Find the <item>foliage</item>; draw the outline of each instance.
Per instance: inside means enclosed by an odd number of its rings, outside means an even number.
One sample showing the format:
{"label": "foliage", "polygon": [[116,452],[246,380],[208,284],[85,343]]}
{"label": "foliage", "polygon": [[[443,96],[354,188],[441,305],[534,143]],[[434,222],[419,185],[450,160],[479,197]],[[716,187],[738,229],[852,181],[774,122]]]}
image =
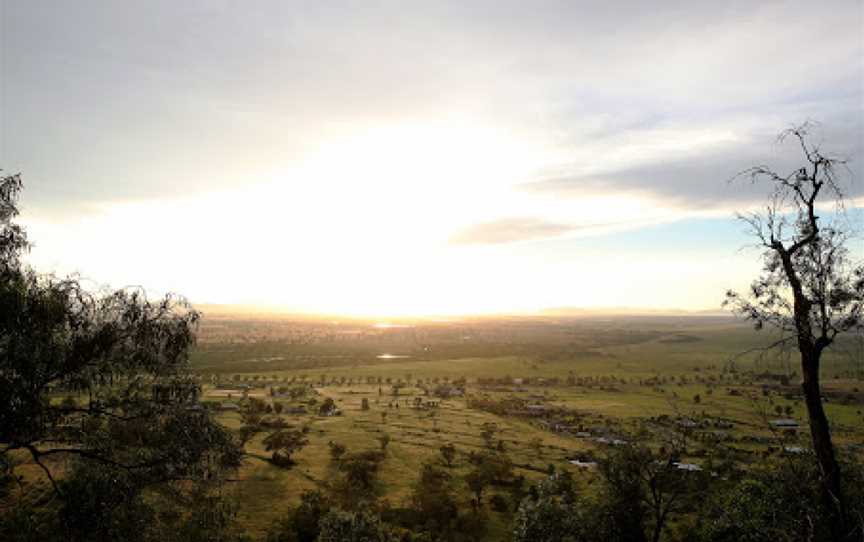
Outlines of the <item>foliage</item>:
{"label": "foliage", "polygon": [[301,496],[299,505],[295,508],[284,518],[274,524],[268,532],[266,542],[315,542],[318,538],[320,530],[319,524],[321,520],[331,509],[331,502],[325,494],[316,490],[304,492]]}
{"label": "foliage", "polygon": [[386,433],[382,433],[375,438],[378,440],[382,452],[386,452],[388,446],[391,440],[390,434]]}
{"label": "foliage", "polygon": [[579,504],[572,478],[566,475],[554,475],[538,484],[535,496],[524,498],[517,511],[514,520],[513,542],[575,542],[585,539],[582,535],[585,526],[583,518],[584,510]]}
{"label": "foliage", "polygon": [[694,504],[690,497],[702,489],[706,483],[704,471],[687,471],[679,469],[676,463],[679,451],[674,448],[670,451],[661,450],[656,453],[644,446],[625,445],[610,453],[608,457],[599,462],[599,470],[604,482],[601,500],[603,510],[599,515],[605,519],[606,536],[611,540],[660,540],[669,523],[677,516],[692,511]]}
{"label": "foliage", "polygon": [[[763,466],[730,488],[714,493],[701,512],[692,539],[702,542],[718,542],[735,541],[756,542],[809,540],[826,542],[834,539],[831,524],[832,512],[821,497],[819,471],[814,461],[809,457],[788,458]],[[848,462],[843,465],[846,494],[852,516],[860,527],[864,519],[864,469],[861,464]]]}
{"label": "foliage", "polygon": [[[0,179],[0,322],[0,458],[6,474],[14,475],[12,454],[26,453],[50,483],[55,500],[50,507],[41,503],[21,503],[21,510],[31,510],[42,519],[24,523],[40,530],[37,538],[57,535],[80,540],[120,539],[139,540],[159,539],[165,534],[158,529],[166,520],[152,521],[158,510],[151,505],[149,496],[159,492],[187,505],[171,524],[174,533],[194,502],[216,494],[222,478],[239,465],[240,451],[231,433],[213,421],[199,402],[200,385],[189,370],[188,353],[194,342],[199,315],[182,299],[170,295],[153,302],[139,290],[122,290],[100,294],[88,293],[76,279],[40,275],[21,265],[17,258],[27,247],[23,230],[10,222],[17,213],[16,198],[21,186],[19,178]],[[73,467],[60,474],[58,460],[68,460]],[[59,392],[66,396],[62,401],[52,400]],[[51,524],[58,529],[42,533]]]}
{"label": "foliage", "polygon": [[347,452],[347,447],[343,444],[332,441],[328,441],[328,446],[330,453],[331,458],[333,462],[338,463],[341,459],[343,455]]}
{"label": "foliage", "polygon": [[498,429],[497,424],[490,422],[485,422],[481,428],[481,437],[484,441],[487,448],[492,448],[494,444],[494,437]]}
{"label": "foliage", "polygon": [[291,455],[304,447],[308,442],[302,430],[290,429],[282,429],[274,432],[269,435],[262,441],[267,451],[273,452],[272,460],[275,465],[283,467],[290,467],[293,463]]}
{"label": "foliage", "polygon": [[382,522],[379,517],[367,511],[348,512],[337,509],[333,509],[320,520],[320,533],[318,537],[318,542],[394,542],[398,540],[392,529]]}
{"label": "foliage", "polygon": [[455,446],[451,443],[443,444],[439,449],[440,453],[445,463],[448,467],[452,467],[456,454],[456,450]]}
{"label": "foliage", "polygon": [[374,502],[381,490],[378,478],[381,463],[384,459],[384,453],[377,450],[344,454],[338,465],[338,471],[336,479],[331,483],[331,493],[333,500],[346,510],[356,510],[366,504]]}
{"label": "foliage", "polygon": [[318,411],[319,415],[324,416],[328,416],[336,414],[338,410],[333,399],[328,396],[322,403],[319,407]]}
{"label": "foliage", "polygon": [[12,175],[4,176],[0,175],[0,271],[13,271],[19,268],[19,259],[22,253],[26,252],[29,248],[26,232],[21,226],[13,222],[14,218],[18,216],[17,199],[22,187],[21,175]]}
{"label": "foliage", "polygon": [[447,537],[454,527],[453,523],[458,515],[458,506],[452,485],[452,480],[449,473],[428,462],[423,466],[419,480],[415,484],[411,499],[413,506],[426,529],[438,536]]}
{"label": "foliage", "polygon": [[[846,539],[863,536],[863,531],[851,536],[853,524],[845,505],[841,471],[837,461],[828,420],[823,406],[820,373],[823,352],[836,343],[839,335],[849,333],[864,337],[864,263],[854,261],[847,246],[852,234],[844,217],[843,194],[839,173],[845,162],[832,157],[808,141],[810,126],[806,125],[785,131],[779,139],[791,138],[801,147],[803,166],[783,175],[763,166],[754,167],[744,173],[754,181],[767,181],[773,188],[766,211],[742,216],[764,251],[762,274],[753,282],[747,296],[731,291],[727,293],[726,305],[761,329],[766,325],[780,330],[780,339],[772,346],[783,347],[794,345],[800,356],[803,380],[802,385],[809,418],[812,446],[820,467],[824,501],[833,503],[835,519],[835,537]],[[834,203],[834,218],[819,216],[824,205]]]}

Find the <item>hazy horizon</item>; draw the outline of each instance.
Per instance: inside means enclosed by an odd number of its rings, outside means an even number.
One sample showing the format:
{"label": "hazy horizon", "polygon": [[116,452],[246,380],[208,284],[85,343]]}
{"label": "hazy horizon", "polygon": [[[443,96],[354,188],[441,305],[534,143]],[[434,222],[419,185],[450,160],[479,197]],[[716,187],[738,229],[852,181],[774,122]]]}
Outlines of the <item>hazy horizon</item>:
{"label": "hazy horizon", "polygon": [[194,308],[207,316],[234,316],[299,318],[372,321],[379,322],[432,321],[439,319],[484,318],[561,317],[672,316],[726,316],[733,317],[732,313],[722,309],[687,310],[672,307],[664,308],[615,307],[611,306],[601,307],[544,307],[534,310],[489,312],[437,313],[418,314],[410,313],[338,312],[326,312],[304,311],[273,305],[201,303],[193,303]]}

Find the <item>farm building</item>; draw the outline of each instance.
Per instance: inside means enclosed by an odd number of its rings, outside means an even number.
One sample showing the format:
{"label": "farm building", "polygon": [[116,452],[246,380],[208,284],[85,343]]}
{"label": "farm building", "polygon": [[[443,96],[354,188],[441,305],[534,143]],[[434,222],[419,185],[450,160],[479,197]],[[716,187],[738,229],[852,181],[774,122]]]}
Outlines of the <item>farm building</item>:
{"label": "farm building", "polygon": [[793,419],[776,419],[769,422],[771,426],[776,428],[791,429],[798,428],[799,426],[798,422]]}

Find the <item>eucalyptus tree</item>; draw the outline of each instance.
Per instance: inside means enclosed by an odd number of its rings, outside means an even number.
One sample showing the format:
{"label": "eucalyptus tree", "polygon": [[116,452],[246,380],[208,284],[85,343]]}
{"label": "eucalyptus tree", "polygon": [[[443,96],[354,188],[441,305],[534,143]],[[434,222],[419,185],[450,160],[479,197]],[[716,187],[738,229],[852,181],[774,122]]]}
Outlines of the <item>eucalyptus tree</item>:
{"label": "eucalyptus tree", "polygon": [[35,272],[20,260],[29,247],[25,231],[13,221],[18,213],[17,201],[22,186],[20,176],[0,177],[0,391],[0,465],[18,465],[23,456],[40,469],[55,494],[65,502],[66,517],[97,512],[79,507],[90,501],[76,498],[74,491],[101,487],[124,488],[115,501],[105,498],[95,502],[114,504],[101,512],[113,513],[151,489],[172,487],[174,496],[194,484],[215,484],[238,465],[241,454],[232,434],[214,421],[199,402],[200,384],[189,368],[189,356],[200,314],[181,298],[171,295],[152,301],[140,290],[123,290],[95,293],[86,290],[77,278],[60,278]]}
{"label": "eucalyptus tree", "polygon": [[841,475],[822,398],[820,376],[823,354],[836,343],[841,334],[864,334],[864,266],[848,248],[856,236],[845,213],[842,177],[846,161],[831,156],[812,143],[808,135],[808,124],[782,132],[779,140],[794,142],[801,151],[802,165],[785,173],[779,173],[766,166],[754,166],[741,174],[748,179],[769,184],[770,194],[764,211],[739,215],[763,250],[762,259],[764,266],[747,293],[727,292],[726,305],[754,324],[756,329],[771,327],[780,331],[780,339],[771,346],[792,346],[797,350],[802,372],[802,387],[809,419],[811,441],[819,465],[824,497],[831,502],[836,515],[837,538],[854,536],[844,503]]}

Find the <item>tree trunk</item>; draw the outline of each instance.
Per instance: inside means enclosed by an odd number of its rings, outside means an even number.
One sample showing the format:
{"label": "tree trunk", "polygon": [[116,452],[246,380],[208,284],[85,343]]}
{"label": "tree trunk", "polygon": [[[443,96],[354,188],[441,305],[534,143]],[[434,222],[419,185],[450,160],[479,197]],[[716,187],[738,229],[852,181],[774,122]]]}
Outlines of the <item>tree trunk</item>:
{"label": "tree trunk", "polygon": [[803,381],[802,386],[808,413],[812,444],[819,465],[823,487],[823,497],[829,510],[834,510],[836,517],[830,522],[833,538],[837,540],[852,540],[842,492],[840,470],[835,454],[830,432],[829,423],[822,404],[819,377],[820,353],[811,348],[802,349],[802,365]]}

